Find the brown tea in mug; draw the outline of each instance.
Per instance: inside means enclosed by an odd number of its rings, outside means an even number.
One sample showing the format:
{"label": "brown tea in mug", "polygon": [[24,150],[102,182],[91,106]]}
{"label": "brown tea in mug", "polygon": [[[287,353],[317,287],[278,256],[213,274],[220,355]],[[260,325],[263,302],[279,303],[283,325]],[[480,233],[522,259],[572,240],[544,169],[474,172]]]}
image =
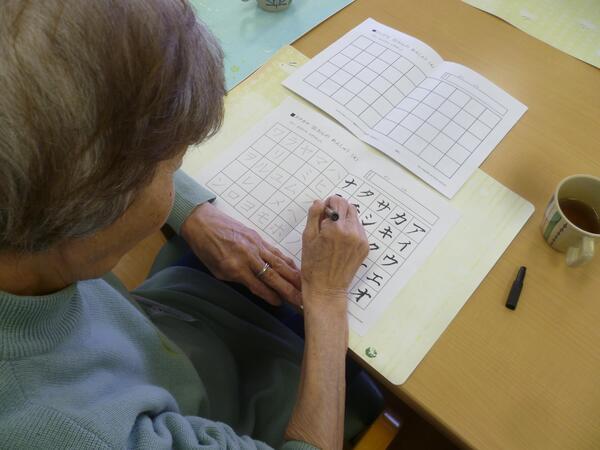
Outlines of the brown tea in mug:
{"label": "brown tea in mug", "polygon": [[560,199],[559,204],[560,208],[566,217],[575,225],[579,228],[588,232],[596,234],[600,234],[600,216],[597,210],[582,201],[575,199],[568,198],[564,199]]}

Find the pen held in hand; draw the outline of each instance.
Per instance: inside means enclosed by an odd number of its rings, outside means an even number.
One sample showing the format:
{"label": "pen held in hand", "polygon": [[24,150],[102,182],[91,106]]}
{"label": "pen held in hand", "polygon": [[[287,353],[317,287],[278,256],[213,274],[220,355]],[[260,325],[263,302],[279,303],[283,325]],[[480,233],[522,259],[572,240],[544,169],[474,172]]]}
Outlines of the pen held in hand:
{"label": "pen held in hand", "polygon": [[334,210],[328,207],[326,207],[325,210],[325,214],[327,217],[328,218],[333,221],[337,221],[339,218],[339,213]]}

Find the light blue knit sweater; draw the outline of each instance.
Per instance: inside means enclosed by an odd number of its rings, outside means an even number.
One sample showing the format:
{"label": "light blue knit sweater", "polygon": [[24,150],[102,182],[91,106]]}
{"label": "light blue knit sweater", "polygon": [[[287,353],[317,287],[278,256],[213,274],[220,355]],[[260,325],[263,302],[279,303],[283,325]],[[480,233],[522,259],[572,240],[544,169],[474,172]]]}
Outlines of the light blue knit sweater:
{"label": "light blue knit sweater", "polygon": [[[287,381],[298,377],[299,346],[287,343],[286,331],[231,290],[209,277],[198,278],[190,268],[165,270],[144,285],[138,294],[154,301],[173,300],[184,314],[171,314],[158,307],[158,316],[151,321],[127,295],[104,280],[83,281],[47,296],[20,297],[0,291],[0,448],[5,449],[230,449],[262,449],[270,447],[263,442],[240,436],[229,426],[215,419],[230,418],[236,428],[264,436],[281,436],[291,409],[296,386],[285,386]],[[213,194],[201,189],[181,173],[176,178],[177,195],[170,222],[176,230],[194,206],[210,199]],[[238,353],[247,357],[254,351],[261,359],[260,368],[250,361],[235,360]],[[303,442],[286,442],[281,447],[289,450],[315,448]],[[245,376],[255,383],[253,388],[248,384]]]}

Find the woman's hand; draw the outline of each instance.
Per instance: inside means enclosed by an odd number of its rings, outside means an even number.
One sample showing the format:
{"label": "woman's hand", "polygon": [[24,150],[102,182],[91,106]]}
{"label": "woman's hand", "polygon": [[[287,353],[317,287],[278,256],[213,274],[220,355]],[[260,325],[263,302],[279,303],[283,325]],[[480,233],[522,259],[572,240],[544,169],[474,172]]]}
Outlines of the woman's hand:
{"label": "woman's hand", "polygon": [[[261,297],[271,304],[279,305],[282,299],[297,305],[301,305],[300,274],[293,260],[282,254],[279,250],[262,239],[257,232],[245,226],[209,203],[204,203],[195,209],[182,226],[181,233],[196,255],[217,278],[225,281],[236,282],[246,286],[256,295]],[[259,279],[257,276],[266,261],[272,266]]]}
{"label": "woman's hand", "polygon": [[[286,439],[306,441],[319,448],[336,449],[343,447],[345,385],[345,364],[348,341],[347,290],[359,266],[368,253],[368,241],[363,227],[358,218],[356,208],[340,197],[334,196],[323,202],[315,201],[309,211],[307,223],[303,236],[302,263],[302,289],[306,335],[304,357],[298,399],[286,431]],[[340,218],[335,222],[325,216],[326,205],[338,212]]]}
{"label": "woman's hand", "polygon": [[[345,306],[347,290],[357,270],[368,253],[368,241],[363,227],[358,217],[356,208],[341,197],[333,196],[324,201],[315,201],[309,211],[307,223],[303,236],[302,263],[301,273],[302,277],[302,288],[305,305],[309,299],[314,299],[343,298]],[[326,205],[339,213],[339,219],[335,222],[325,216]]]}

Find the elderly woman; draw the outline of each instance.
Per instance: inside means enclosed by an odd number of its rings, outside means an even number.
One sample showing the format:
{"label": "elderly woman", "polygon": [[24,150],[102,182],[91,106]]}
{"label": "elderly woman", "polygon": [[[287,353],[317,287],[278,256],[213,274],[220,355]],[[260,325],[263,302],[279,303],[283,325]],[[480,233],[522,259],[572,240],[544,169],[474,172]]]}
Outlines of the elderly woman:
{"label": "elderly woman", "polygon": [[[304,234],[302,270],[252,231],[218,211],[209,202],[213,195],[177,171],[187,147],[204,140],[220,128],[224,93],[221,50],[213,37],[196,19],[186,0],[7,0],[0,11],[0,383],[0,447],[33,449],[170,448],[267,448],[267,444],[287,449],[342,448],[347,340],[346,289],[369,248],[355,209],[338,197],[312,205]],[[169,267],[155,274],[132,294],[106,273],[137,243],[161,228],[165,221],[185,239],[200,260],[221,279],[240,283],[271,304],[282,300],[304,305],[305,344],[278,320],[219,279],[188,267]],[[337,223],[324,217],[326,204],[341,214]]]}

